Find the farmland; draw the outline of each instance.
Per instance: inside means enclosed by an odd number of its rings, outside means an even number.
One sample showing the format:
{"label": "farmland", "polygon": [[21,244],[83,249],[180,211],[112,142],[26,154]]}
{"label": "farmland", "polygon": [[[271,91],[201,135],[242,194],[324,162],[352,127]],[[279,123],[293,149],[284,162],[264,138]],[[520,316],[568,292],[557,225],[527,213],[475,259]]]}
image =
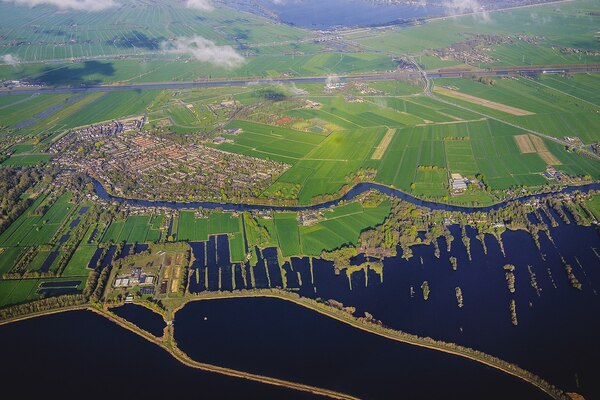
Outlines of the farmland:
{"label": "farmland", "polygon": [[353,203],[327,216],[325,221],[309,227],[300,227],[299,233],[302,246],[302,254],[313,255],[319,255],[323,250],[330,251],[345,246],[352,246],[357,244],[360,232],[367,229],[381,224],[390,212],[390,203],[386,200],[376,207],[372,208],[361,207],[359,204]]}
{"label": "farmland", "polygon": [[594,195],[590,200],[587,205],[588,209],[592,212],[596,220],[600,220],[600,195]]}
{"label": "farmland", "polygon": [[234,143],[221,145],[221,149],[261,158],[271,159],[282,162],[291,163],[305,156],[315,148],[324,138],[319,135],[306,133],[284,128],[274,127],[266,125],[240,121],[235,121],[229,125],[232,129],[242,129],[242,133],[233,138]]}
{"label": "farmland", "polygon": [[180,240],[197,241],[204,241],[208,240],[208,220],[203,218],[195,218],[194,212],[188,211],[182,211],[179,217],[177,238]]}
{"label": "farmland", "polygon": [[14,267],[24,250],[24,248],[12,247],[10,248],[3,248],[0,254],[0,273],[4,274],[10,271]]}
{"label": "farmland", "polygon": [[96,246],[82,245],[77,248],[62,274],[62,276],[69,277],[71,276],[76,277],[86,277],[89,273],[89,269],[87,268],[92,258],[96,251]]}
{"label": "farmland", "polygon": [[149,241],[156,241],[160,236],[160,232],[158,226],[161,224],[151,223],[151,216],[131,216],[124,220],[116,220],[112,222],[106,231],[102,239],[103,242],[120,243],[120,242],[137,243],[143,243]]}
{"label": "farmland", "polygon": [[[0,236],[0,242],[2,246],[22,246],[46,244],[50,243],[55,234],[72,211],[74,206],[69,203],[70,195],[66,194],[55,200],[51,205],[47,204],[48,199],[42,199],[33,204],[29,210],[27,211]],[[40,206],[44,208],[48,206],[47,211],[41,215],[35,215]]]}
{"label": "farmland", "polygon": [[[581,12],[582,9],[596,10],[599,6],[594,1],[586,0],[562,5],[558,8],[551,5],[538,6],[533,14],[527,8],[501,11],[490,13],[487,18],[469,16],[458,18],[439,19],[413,29],[392,29],[367,35],[357,35],[356,41],[367,47],[384,51],[400,51],[415,55],[421,54],[428,55],[427,50],[446,47],[458,42],[462,42],[471,35],[482,34],[511,35],[517,32],[542,38],[537,45],[533,45],[517,39],[511,43],[491,46],[490,56],[498,60],[489,64],[500,65],[509,65],[561,63],[593,62],[594,57],[582,55],[556,52],[556,47],[585,47],[594,48],[592,31],[596,28],[594,18]],[[446,66],[459,63],[453,60],[447,61],[431,57],[422,57],[426,68],[438,68],[441,64]]]}
{"label": "farmland", "polygon": [[[38,293],[42,284],[51,282],[55,282],[56,288],[60,289],[60,282],[66,282],[71,283],[71,279],[25,279],[21,280],[4,280],[0,281],[0,308],[8,305],[21,303],[34,300],[40,298],[40,293]],[[81,290],[83,285],[85,284],[85,280],[78,281],[77,289]]]}
{"label": "farmland", "polygon": [[274,221],[275,228],[277,235],[279,246],[284,256],[289,256],[301,254],[301,248],[298,224],[296,220],[297,216],[296,213],[280,213],[275,217]]}
{"label": "farmland", "polygon": [[[438,173],[436,178],[417,174],[418,166],[434,166],[472,178],[481,174],[491,190],[503,190],[516,186],[539,186],[549,183],[542,176],[546,165],[554,165],[571,175],[597,177],[599,173],[597,163],[545,142],[546,151],[530,153],[520,151],[513,137],[527,133],[507,123],[557,137],[574,136],[587,143],[598,141],[598,131],[590,127],[597,125],[598,110],[584,84],[597,84],[596,78],[592,76],[582,80],[568,93],[560,78],[533,80],[522,78],[497,80],[494,85],[487,85],[468,79],[440,79],[437,84],[457,88],[461,93],[494,103],[505,104],[528,113],[519,115],[445,94],[449,91],[436,93],[456,106],[422,95],[412,94],[393,96],[386,92],[381,96],[361,96],[362,102],[349,102],[344,93],[324,95],[313,88],[315,94],[293,95],[288,105],[273,107],[273,118],[292,118],[285,127],[256,121],[256,114],[231,120],[225,127],[236,134],[219,133],[219,124],[231,114],[224,113],[216,117],[206,107],[233,96],[245,102],[245,107],[270,107],[259,95],[264,88],[242,89],[227,89],[227,93],[219,94],[213,89],[195,89],[184,94],[173,91],[143,91],[129,99],[123,91],[79,99],[53,116],[35,121],[35,126],[60,132],[56,124],[66,127],[110,119],[110,104],[118,104],[123,116],[146,114],[150,122],[149,129],[158,129],[160,120],[169,119],[175,123],[170,129],[185,136],[204,128],[217,131],[208,136],[222,135],[227,140],[222,144],[207,144],[228,152],[287,163],[291,167],[258,197],[279,199],[298,204],[307,204],[336,195],[342,189],[352,184],[355,175],[366,169],[375,169],[375,180],[421,197],[446,198],[446,184]],[[49,155],[38,151],[35,144],[24,144],[14,148],[17,153],[4,161],[4,165],[26,165],[50,162]],[[123,227],[117,224],[110,228],[104,242],[130,240],[130,225],[121,233]],[[298,107],[308,100],[321,104],[317,109]],[[203,233],[186,234],[182,237],[206,237]],[[148,239],[141,233],[133,235],[141,242]],[[392,92],[389,82],[380,88]],[[312,127],[322,127],[322,132],[311,132]],[[152,232],[150,238],[158,238],[158,232]],[[30,128],[18,128],[17,132],[25,132]],[[25,104],[35,100],[24,98]],[[177,116],[183,111],[188,117]]]}
{"label": "farmland", "polygon": [[[559,88],[569,90],[564,81],[551,77],[538,80],[521,78],[514,80],[499,80],[492,86],[474,82],[470,80],[444,80],[442,85],[459,87],[462,92],[492,101],[511,105],[534,114],[518,116],[508,114],[502,111],[467,103],[455,98],[454,101],[482,112],[517,124],[522,127],[542,132],[560,138],[567,136],[578,136],[586,143],[593,143],[600,139],[598,131],[592,128],[600,122],[598,111],[600,107],[585,98],[594,99],[587,94],[589,90],[580,85],[571,86],[569,92],[564,91]],[[587,76],[584,81],[592,85],[598,85],[598,76]],[[555,89],[551,84],[557,85]]]}

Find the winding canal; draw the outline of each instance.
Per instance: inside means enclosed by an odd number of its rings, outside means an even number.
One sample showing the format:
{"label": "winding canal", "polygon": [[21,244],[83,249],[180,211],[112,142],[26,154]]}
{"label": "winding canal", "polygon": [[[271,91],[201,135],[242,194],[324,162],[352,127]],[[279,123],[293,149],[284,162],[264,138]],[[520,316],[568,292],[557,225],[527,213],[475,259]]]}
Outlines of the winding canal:
{"label": "winding canal", "polygon": [[371,190],[377,190],[386,195],[395,197],[418,206],[436,210],[467,213],[482,212],[487,212],[500,209],[509,203],[518,200],[524,202],[532,199],[544,197],[553,194],[559,194],[572,193],[577,191],[586,192],[593,190],[600,190],[600,182],[577,186],[568,186],[558,191],[521,196],[500,202],[490,206],[480,207],[470,207],[446,204],[417,198],[400,190],[376,183],[359,183],[345,194],[337,199],[313,205],[295,206],[256,205],[252,204],[203,201],[189,202],[161,201],[126,198],[112,195],[106,190],[100,182],[92,178],[95,194],[103,200],[142,207],[162,207],[180,210],[201,208],[208,209],[220,209],[226,211],[246,212],[271,210],[276,211],[306,211],[323,209],[338,205],[344,201],[351,201]]}

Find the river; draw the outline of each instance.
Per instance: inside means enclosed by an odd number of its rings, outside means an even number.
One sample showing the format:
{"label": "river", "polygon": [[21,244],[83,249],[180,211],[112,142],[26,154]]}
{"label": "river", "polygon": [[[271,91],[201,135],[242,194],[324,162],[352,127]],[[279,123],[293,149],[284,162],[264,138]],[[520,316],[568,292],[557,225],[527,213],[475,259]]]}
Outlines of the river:
{"label": "river", "polygon": [[[92,178],[95,194],[103,200],[143,207],[160,207],[181,210],[202,208],[211,210],[218,209],[225,211],[247,212],[268,210],[277,211],[305,211],[322,209],[337,206],[343,201],[348,202],[371,190],[376,190],[389,196],[393,196],[416,205],[434,210],[454,211],[467,213],[484,212],[500,209],[512,201],[518,200],[522,202],[537,198],[541,198],[549,195],[549,193],[533,194],[507,200],[491,206],[481,207],[472,207],[452,205],[420,199],[400,190],[376,183],[360,183],[356,185],[345,194],[337,199],[319,204],[302,206],[277,206],[224,202],[199,201],[193,202],[160,201],[124,198],[108,193],[101,183]],[[572,193],[576,191],[586,192],[593,190],[600,190],[600,183],[591,183],[586,185],[576,186],[568,186],[552,194]]]}

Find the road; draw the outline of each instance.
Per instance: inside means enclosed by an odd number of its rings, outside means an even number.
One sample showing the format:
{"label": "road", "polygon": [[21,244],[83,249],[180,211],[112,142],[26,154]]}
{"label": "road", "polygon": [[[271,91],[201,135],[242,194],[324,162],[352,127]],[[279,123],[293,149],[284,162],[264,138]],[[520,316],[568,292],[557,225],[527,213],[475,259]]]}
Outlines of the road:
{"label": "road", "polygon": [[[53,87],[31,88],[0,89],[0,95],[21,94],[37,94],[76,93],[148,90],[185,89],[213,87],[242,86],[266,84],[280,82],[294,84],[325,83],[329,76],[307,76],[305,77],[286,77],[258,79],[209,80],[203,81],[142,83],[130,84],[110,84],[79,87]],[[489,69],[441,69],[424,71],[419,67],[419,71],[401,71],[389,72],[383,71],[360,74],[344,75],[337,76],[343,80],[403,80],[418,79],[423,76],[436,79],[468,77],[475,76],[493,76],[497,77],[554,73],[566,73],[571,74],[600,72],[600,64],[574,64],[572,65],[547,65],[529,66],[497,67]]]}

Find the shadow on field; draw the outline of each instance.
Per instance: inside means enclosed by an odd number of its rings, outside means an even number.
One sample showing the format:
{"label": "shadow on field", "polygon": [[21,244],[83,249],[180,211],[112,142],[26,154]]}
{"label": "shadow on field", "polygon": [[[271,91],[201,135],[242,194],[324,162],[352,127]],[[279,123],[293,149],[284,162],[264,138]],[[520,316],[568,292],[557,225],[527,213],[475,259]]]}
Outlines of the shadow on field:
{"label": "shadow on field", "polygon": [[113,45],[119,48],[137,48],[149,50],[158,50],[160,47],[160,43],[166,40],[166,37],[151,38],[147,36],[143,33],[138,31],[133,31],[126,35],[117,36],[111,39],[106,42],[107,45]]}
{"label": "shadow on field", "polygon": [[116,70],[111,62],[89,61],[85,61],[84,63],[73,66],[67,66],[63,68],[46,68],[40,75],[35,78],[35,82],[41,82],[50,86],[56,86],[67,85],[74,86],[98,84],[103,82],[102,76],[106,77],[115,75]]}

